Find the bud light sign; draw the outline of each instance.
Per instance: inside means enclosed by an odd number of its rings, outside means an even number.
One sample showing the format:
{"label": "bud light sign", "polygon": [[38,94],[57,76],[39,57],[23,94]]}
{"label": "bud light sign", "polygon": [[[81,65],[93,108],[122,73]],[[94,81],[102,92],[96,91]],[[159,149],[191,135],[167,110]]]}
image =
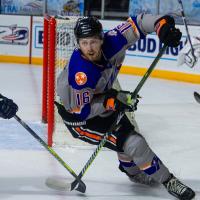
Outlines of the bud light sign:
{"label": "bud light sign", "polygon": [[[127,56],[134,56],[151,58],[156,56],[163,44],[159,42],[159,41],[158,37],[154,34],[151,34],[146,37],[146,38],[138,40],[135,44],[130,47],[127,52]],[[168,47],[165,53],[165,59],[176,60],[176,58],[178,55],[179,51],[183,48],[185,40],[183,38],[179,46],[175,48],[171,47]]]}

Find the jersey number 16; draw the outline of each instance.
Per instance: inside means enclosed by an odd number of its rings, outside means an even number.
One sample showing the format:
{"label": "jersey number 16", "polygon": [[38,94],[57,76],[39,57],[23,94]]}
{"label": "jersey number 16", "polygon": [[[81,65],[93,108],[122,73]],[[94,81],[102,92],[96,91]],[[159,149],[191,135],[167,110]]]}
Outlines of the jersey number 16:
{"label": "jersey number 16", "polygon": [[77,106],[81,106],[90,102],[90,95],[89,91],[83,91],[85,92],[76,93],[76,98]]}

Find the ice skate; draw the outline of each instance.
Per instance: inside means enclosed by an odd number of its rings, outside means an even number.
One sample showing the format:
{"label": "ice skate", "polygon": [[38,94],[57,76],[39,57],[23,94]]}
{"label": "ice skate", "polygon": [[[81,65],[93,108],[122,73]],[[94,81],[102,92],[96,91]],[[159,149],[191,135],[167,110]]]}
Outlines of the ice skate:
{"label": "ice skate", "polygon": [[170,178],[162,184],[166,187],[166,188],[170,194],[176,197],[181,200],[190,200],[194,198],[195,194],[195,192],[190,188],[182,183],[175,177],[171,174]]}

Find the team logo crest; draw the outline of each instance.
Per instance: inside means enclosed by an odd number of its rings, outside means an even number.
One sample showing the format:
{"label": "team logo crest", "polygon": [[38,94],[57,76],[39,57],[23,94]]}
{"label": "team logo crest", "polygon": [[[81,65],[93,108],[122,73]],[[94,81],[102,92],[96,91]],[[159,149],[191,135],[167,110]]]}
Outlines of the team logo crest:
{"label": "team logo crest", "polygon": [[85,73],[83,72],[77,72],[75,75],[75,80],[78,85],[84,85],[87,81],[87,77]]}

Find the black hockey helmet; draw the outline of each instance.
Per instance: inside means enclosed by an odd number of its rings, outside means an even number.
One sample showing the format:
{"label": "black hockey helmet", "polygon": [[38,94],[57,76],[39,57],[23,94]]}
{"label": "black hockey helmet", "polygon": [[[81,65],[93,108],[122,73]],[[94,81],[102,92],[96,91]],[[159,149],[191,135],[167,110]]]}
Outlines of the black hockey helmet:
{"label": "black hockey helmet", "polygon": [[102,25],[96,17],[90,16],[88,17],[82,17],[77,20],[74,30],[74,33],[76,37],[77,41],[81,38],[84,38],[93,36],[97,36],[101,39],[103,39],[103,30]]}

